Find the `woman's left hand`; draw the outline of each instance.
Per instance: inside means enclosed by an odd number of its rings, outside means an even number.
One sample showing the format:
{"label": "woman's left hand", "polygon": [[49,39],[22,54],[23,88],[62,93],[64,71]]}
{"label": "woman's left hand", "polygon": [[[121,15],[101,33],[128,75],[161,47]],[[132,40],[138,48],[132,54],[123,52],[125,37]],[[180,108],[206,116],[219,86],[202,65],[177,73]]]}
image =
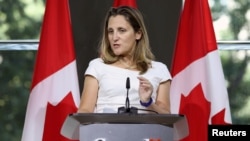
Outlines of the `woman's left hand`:
{"label": "woman's left hand", "polygon": [[148,102],[150,99],[153,91],[153,87],[149,80],[144,77],[140,76],[138,76],[139,82],[139,96],[141,101],[144,102]]}

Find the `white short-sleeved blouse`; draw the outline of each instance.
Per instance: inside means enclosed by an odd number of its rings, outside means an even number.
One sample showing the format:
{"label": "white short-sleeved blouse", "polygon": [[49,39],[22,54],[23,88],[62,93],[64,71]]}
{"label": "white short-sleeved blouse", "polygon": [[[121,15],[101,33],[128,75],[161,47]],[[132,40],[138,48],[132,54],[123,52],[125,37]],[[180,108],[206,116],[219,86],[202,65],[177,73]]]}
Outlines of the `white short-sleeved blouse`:
{"label": "white short-sleeved blouse", "polygon": [[[126,81],[128,76],[130,80],[130,88],[128,91],[129,98],[131,107],[136,107],[139,109],[146,109],[140,105],[138,92],[139,86],[139,81],[137,76],[140,76],[139,71],[135,71],[121,68],[106,64],[105,64],[101,58],[97,58],[90,61],[88,68],[86,70],[85,75],[90,75],[94,77],[98,80],[99,84],[98,97],[95,110],[96,113],[117,113],[119,107],[125,106],[125,102],[127,94]],[[153,101],[155,101],[157,89],[160,83],[172,79],[169,71],[166,65],[160,62],[152,61],[152,67],[145,73],[142,76],[146,78],[150,81],[153,86],[154,90],[152,95]]]}

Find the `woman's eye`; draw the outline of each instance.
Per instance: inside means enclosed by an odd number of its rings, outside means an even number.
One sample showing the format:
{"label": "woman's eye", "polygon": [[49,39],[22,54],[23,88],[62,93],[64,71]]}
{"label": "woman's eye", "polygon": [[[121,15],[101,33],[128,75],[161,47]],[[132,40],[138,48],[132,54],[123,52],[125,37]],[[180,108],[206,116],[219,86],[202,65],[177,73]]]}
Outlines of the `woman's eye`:
{"label": "woman's eye", "polygon": [[108,30],[109,35],[110,34],[113,33],[113,30]]}
{"label": "woman's eye", "polygon": [[119,31],[123,33],[123,32],[127,31],[124,29],[119,29]]}

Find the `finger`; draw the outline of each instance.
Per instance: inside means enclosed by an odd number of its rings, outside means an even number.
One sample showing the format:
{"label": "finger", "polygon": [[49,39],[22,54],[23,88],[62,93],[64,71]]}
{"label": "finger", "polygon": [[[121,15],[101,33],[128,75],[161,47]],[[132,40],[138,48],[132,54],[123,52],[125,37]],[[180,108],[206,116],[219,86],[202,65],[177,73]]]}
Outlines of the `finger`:
{"label": "finger", "polygon": [[137,78],[142,81],[148,80],[146,78],[142,76],[138,76]]}

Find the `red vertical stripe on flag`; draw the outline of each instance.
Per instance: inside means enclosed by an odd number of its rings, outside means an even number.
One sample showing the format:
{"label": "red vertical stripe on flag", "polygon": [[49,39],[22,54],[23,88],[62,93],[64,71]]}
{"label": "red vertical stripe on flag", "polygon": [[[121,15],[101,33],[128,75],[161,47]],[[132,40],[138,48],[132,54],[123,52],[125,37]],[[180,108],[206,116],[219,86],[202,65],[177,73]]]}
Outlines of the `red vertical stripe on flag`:
{"label": "red vertical stripe on flag", "polygon": [[47,77],[51,74],[54,73],[75,59],[75,52],[73,47],[73,43],[71,26],[69,14],[69,10],[68,1],[63,0],[59,2],[58,0],[47,0],[43,23],[42,28],[37,56],[37,62],[35,68],[34,74],[36,75],[33,79],[32,88],[39,82]]}
{"label": "red vertical stripe on flag", "polygon": [[196,60],[200,58],[205,56],[209,52],[217,49],[216,39],[215,38],[213,26],[211,22],[210,10],[207,4],[207,0],[195,0],[191,1],[189,0],[185,0],[185,3],[183,11],[181,17],[178,30],[178,35],[176,43],[175,54],[173,62],[179,62],[177,63],[173,63],[172,70],[173,75],[175,75],[182,70],[191,63]]}
{"label": "red vertical stripe on flag", "polygon": [[41,33],[40,41],[37,54],[32,83],[31,90],[26,113],[25,121],[22,138],[22,141],[46,141],[50,140],[57,141],[71,141],[60,133],[64,121],[69,114],[76,112],[80,101],[79,87],[76,64],[75,54],[69,8],[68,0],[47,0]]}
{"label": "red vertical stripe on flag", "polygon": [[135,8],[137,8],[136,0],[114,0],[113,7],[125,6],[129,6]]}
{"label": "red vertical stripe on flag", "polygon": [[207,132],[208,124],[231,124],[231,115],[229,105],[228,95],[221,63],[220,57],[218,52],[216,40],[214,32],[210,10],[207,0],[185,0],[184,6],[179,23],[179,27],[177,37],[175,50],[172,64],[173,64],[171,72],[173,77],[170,93],[171,101],[171,112],[185,115],[187,117],[189,129],[189,136],[182,140],[189,141],[207,141]]}

